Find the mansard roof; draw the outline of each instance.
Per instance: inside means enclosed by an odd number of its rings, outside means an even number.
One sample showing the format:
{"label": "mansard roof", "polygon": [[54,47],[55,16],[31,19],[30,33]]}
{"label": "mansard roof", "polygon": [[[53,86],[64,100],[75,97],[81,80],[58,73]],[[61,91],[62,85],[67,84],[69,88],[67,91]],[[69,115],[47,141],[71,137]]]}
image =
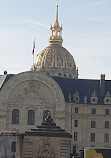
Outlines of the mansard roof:
{"label": "mansard roof", "polygon": [[0,92],[2,88],[9,79],[15,75],[13,74],[8,74],[4,75],[0,75]]}
{"label": "mansard roof", "polygon": [[[96,104],[104,104],[104,99],[106,95],[106,94],[108,91],[111,95],[111,80],[105,80],[105,90],[104,95],[100,95],[100,80],[83,79],[73,79],[58,77],[53,77],[54,80],[58,83],[61,88],[63,92],[64,96],[66,102],[75,102],[73,99],[75,93],[78,92],[79,96],[79,98],[80,98],[78,103],[81,104],[85,103],[84,102],[84,98],[86,95],[87,99],[87,103],[90,104],[90,99],[93,93],[95,92],[97,96],[98,100],[98,103]],[[69,101],[69,93],[71,96],[71,100]]]}

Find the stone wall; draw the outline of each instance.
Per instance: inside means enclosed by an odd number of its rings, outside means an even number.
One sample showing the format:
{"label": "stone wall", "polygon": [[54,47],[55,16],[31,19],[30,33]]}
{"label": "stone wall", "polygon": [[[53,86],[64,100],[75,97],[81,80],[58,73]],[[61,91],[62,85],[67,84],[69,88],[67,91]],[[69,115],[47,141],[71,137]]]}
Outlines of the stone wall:
{"label": "stone wall", "polygon": [[[70,138],[51,137],[44,137],[40,136],[42,137],[34,136],[24,136],[23,143],[23,151],[19,151],[22,152],[22,157],[20,158],[41,158],[39,157],[48,158],[46,157],[52,158],[50,157],[57,158],[69,158],[70,156]],[[15,157],[18,158],[20,157]]]}
{"label": "stone wall", "polygon": [[14,158],[15,155],[16,157],[16,145],[17,137],[15,133],[3,133],[0,137],[0,158]]}

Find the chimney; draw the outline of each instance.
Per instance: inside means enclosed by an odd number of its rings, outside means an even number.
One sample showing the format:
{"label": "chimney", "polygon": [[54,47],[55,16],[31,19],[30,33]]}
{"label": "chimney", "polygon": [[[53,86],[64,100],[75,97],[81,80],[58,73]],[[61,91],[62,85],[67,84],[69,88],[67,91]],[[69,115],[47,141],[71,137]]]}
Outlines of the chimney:
{"label": "chimney", "polygon": [[7,71],[5,69],[4,74],[5,75],[7,75]]}
{"label": "chimney", "polygon": [[100,95],[104,95],[105,93],[105,74],[101,74],[100,83]]}

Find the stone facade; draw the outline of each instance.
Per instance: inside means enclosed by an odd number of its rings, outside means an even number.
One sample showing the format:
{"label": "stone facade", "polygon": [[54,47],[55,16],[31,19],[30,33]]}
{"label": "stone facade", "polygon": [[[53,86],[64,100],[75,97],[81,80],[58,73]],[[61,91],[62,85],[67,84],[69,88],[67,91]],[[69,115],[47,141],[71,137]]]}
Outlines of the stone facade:
{"label": "stone facade", "polygon": [[78,152],[79,149],[81,149],[84,147],[97,147],[110,148],[111,146],[111,115],[106,112],[107,110],[110,111],[111,111],[111,106],[109,105],[97,105],[75,104],[67,104],[67,107],[69,107],[69,117],[67,117],[68,121],[67,120],[67,125],[69,125],[69,121],[71,120],[71,126],[66,127],[67,130],[70,129],[70,133],[72,134],[72,147],[74,150],[74,146]]}
{"label": "stone facade", "polygon": [[[52,117],[55,123],[63,129],[64,129],[72,135],[71,146],[71,152],[76,149],[77,150],[84,147],[91,146],[107,147],[111,147],[111,120],[110,115],[111,108],[110,104],[98,104],[94,102],[87,103],[87,98],[83,104],[79,103],[81,100],[81,96],[77,90],[74,96],[76,102],[66,102],[64,96],[63,92],[55,80],[49,76],[37,72],[30,71],[28,72],[24,72],[16,75],[10,79],[3,87],[0,93],[0,126],[2,130],[13,131],[18,131],[20,134],[26,131],[30,131],[30,129],[35,127],[36,125],[40,125],[44,118],[44,111],[50,111]],[[19,110],[19,123],[12,123],[12,111],[15,109]],[[28,124],[28,110],[34,110],[35,112],[34,124]],[[89,99],[89,102],[91,97],[97,97],[94,91]],[[103,102],[105,97],[109,97],[109,93],[103,97]]]}

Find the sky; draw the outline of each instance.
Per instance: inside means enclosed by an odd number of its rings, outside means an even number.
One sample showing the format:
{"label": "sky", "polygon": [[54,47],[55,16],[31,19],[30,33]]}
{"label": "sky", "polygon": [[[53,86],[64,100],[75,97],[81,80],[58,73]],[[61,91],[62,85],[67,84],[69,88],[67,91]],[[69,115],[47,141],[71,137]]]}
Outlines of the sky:
{"label": "sky", "polygon": [[[77,67],[79,71],[79,78],[88,79],[100,79],[100,74],[105,74],[107,80],[111,80],[111,0],[58,0],[59,10],[59,24],[63,26],[63,45],[73,56]],[[26,71],[29,71],[33,62],[32,50],[33,46],[33,41],[35,37],[35,56],[40,52],[49,45],[48,41],[50,34],[50,25],[54,24],[56,8],[56,0],[0,0],[0,75],[2,75],[5,69],[10,74],[15,74]]]}

